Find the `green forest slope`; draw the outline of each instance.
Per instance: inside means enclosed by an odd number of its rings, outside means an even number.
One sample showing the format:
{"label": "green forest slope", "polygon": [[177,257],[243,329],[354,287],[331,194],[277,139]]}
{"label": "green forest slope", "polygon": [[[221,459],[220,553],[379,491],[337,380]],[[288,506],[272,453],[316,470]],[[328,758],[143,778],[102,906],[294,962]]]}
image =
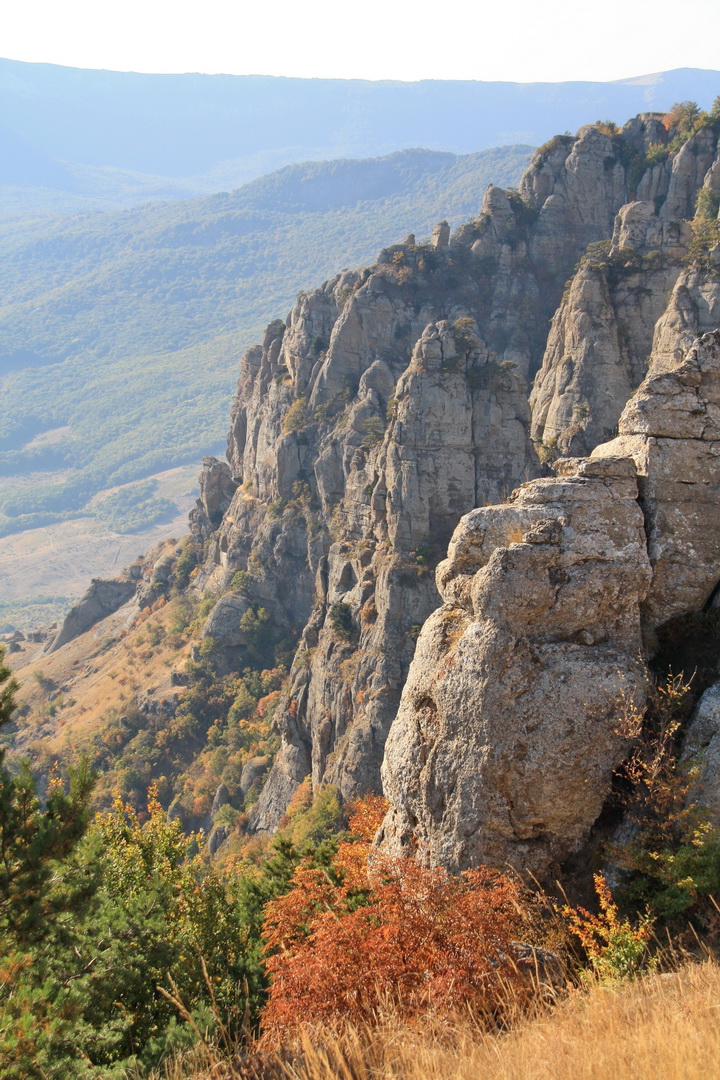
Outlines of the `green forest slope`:
{"label": "green forest slope", "polygon": [[[231,193],[116,212],[4,221],[0,233],[0,535],[77,516],[94,494],[223,449],[229,403],[242,350],[259,337],[267,321],[286,314],[300,286],[320,282],[344,266],[371,260],[382,246],[414,230],[420,239],[443,216],[456,224],[478,213],[489,181],[505,186],[517,182],[532,148],[516,145],[462,157],[415,149],[368,161],[343,161],[291,166]],[[155,510],[143,487],[137,490],[145,511],[126,510],[138,528]]]}

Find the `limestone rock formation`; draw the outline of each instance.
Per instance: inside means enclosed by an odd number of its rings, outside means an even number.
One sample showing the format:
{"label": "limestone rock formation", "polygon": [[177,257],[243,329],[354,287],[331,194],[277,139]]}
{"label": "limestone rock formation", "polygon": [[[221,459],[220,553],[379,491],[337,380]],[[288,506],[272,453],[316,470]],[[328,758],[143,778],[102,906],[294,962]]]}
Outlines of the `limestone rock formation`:
{"label": "limestone rock formation", "polygon": [[593,450],[593,458],[622,455],[633,459],[638,472],[640,501],[644,512],[649,554],[653,569],[653,581],[643,605],[643,614],[649,633],[669,619],[687,613],[704,609],[720,580],[720,330],[699,339],[673,371],[650,374],[625,409],[620,421],[618,438]]}
{"label": "limestone rock formation", "polygon": [[[225,463],[206,458],[181,579],[186,581],[191,552],[204,552],[187,588],[214,601],[192,662],[211,654],[215,673],[231,678],[243,669],[263,627],[284,663],[292,658],[287,689],[272,707],[280,748],[274,761],[250,759],[238,786],[242,797],[264,785],[250,813],[250,829],[273,830],[300,783],[335,784],[344,798],[379,789],[388,733],[385,783],[394,805],[383,836],[393,850],[418,845],[424,856],[457,868],[485,858],[544,871],[580,846],[602,807],[612,771],[625,750],[613,727],[620,694],[640,702],[644,692],[639,656],[651,651],[662,622],[704,606],[720,578],[717,505],[717,338],[693,340],[720,324],[719,122],[709,122],[685,140],[656,114],[643,114],[618,131],[605,124],[553,139],[537,153],[517,191],[488,187],[478,217],[454,230],[442,221],[424,243],[411,234],[363,270],[346,270],[299,300],[242,359]],[[174,585],[180,548],[168,544],[131,568],[123,587],[138,586],[132,605],[149,606]]]}
{"label": "limestone rock formation", "polygon": [[689,799],[703,807],[713,826],[720,827],[720,683],[715,683],[704,692],[695,709],[684,740],[680,765],[682,769],[693,770],[695,777],[688,793]]}
{"label": "limestone rock formation", "polygon": [[382,783],[392,805],[378,841],[392,851],[413,849],[428,860],[457,870],[480,862],[512,865],[541,874],[580,848],[597,817],[609,792],[611,775],[628,751],[616,731],[623,701],[644,702],[643,656],[652,650],[654,632],[671,618],[701,610],[711,601],[720,578],[719,513],[720,330],[699,339],[675,371],[649,375],[622,413],[619,438],[596,448],[590,458],[559,460],[556,479],[538,479],[520,487],[506,504],[474,511],[461,520],[436,579],[445,604],[425,623],[386,748]]}
{"label": "limestone rock formation", "polygon": [[633,465],[623,460],[564,462],[559,478],[536,480],[520,488],[506,505],[476,510],[462,519],[453,537],[447,560],[438,567],[438,585],[446,603],[425,623],[386,750],[382,784],[392,806],[382,837],[390,851],[414,848],[423,858],[456,871],[479,863],[512,864],[539,874],[577,849],[598,816],[625,743],[616,733],[619,699],[643,700],[644,676],[638,661],[641,648],[639,605],[649,585],[650,574]]}
{"label": "limestone rock formation", "polygon": [[214,796],[210,814],[211,818],[212,818],[218,813],[222,806],[230,803],[230,794],[227,786],[222,782],[218,787]]}
{"label": "limestone rock formation", "polygon": [[665,310],[668,296],[682,270],[682,259],[687,255],[690,227],[685,221],[668,223],[659,219],[650,202],[633,202],[619,209],[612,240],[593,248],[584,256],[552,324],[541,369],[536,377],[531,395],[533,440],[549,454],[588,454],[594,446],[614,435],[623,405],[647,373],[656,323]]}
{"label": "limestone rock formation", "polygon": [[[589,248],[576,270],[553,322],[541,368],[531,394],[533,438],[542,456],[586,453],[613,435],[625,402],[649,371],[675,366],[697,336],[720,325],[720,288],[714,274],[708,274],[708,262],[717,261],[718,233],[701,218],[691,225],[699,190],[715,191],[720,181],[720,144],[716,127],[705,127],[690,137],[677,153],[646,169],[637,185],[635,199],[619,208],[611,231],[603,243]],[[622,130],[626,141],[641,137],[636,149],[663,153],[670,134],[650,117],[645,119],[643,132],[634,120]]]}
{"label": "limestone rock formation", "polygon": [[100,621],[116,611],[136,594],[137,582],[131,578],[119,578],[109,580],[93,579],[88,590],[78,603],[69,611],[56,635],[47,645],[45,652],[53,652],[69,641],[90,629]]}
{"label": "limestone rock formation", "polygon": [[[588,245],[610,239],[618,212],[631,200],[637,183],[626,147],[641,157],[652,143],[668,138],[658,118],[648,114],[630,123],[625,144],[595,126],[553,141],[538,153],[516,193],[489,187],[479,217],[450,235],[445,222],[436,228],[433,243],[417,245],[414,236],[382,252],[376,265],[363,271],[345,271],[313,293],[302,294],[286,321],[270,324],[263,343],[244,356],[228,445],[228,461],[238,487],[212,539],[197,587],[221,595],[237,570],[245,571],[243,596],[251,607],[267,610],[279,635],[301,635],[286,702],[275,715],[282,746],[251,818],[256,829],[273,829],[302,779],[337,784],[346,797],[379,786],[384,746],[414,650],[414,637],[439,600],[431,572],[462,513],[504,500],[517,485],[542,471],[530,441],[529,384],[546,348],[546,325],[560,302],[564,283]],[[676,235],[667,223],[665,233],[669,251]],[[632,232],[633,214],[625,212],[625,233]],[[655,188],[670,184],[670,166]]]}
{"label": "limestone rock formation", "polygon": [[244,766],[242,771],[240,783],[240,792],[245,797],[250,791],[265,775],[270,765],[270,758],[263,756],[257,756],[248,760]]}
{"label": "limestone rock formation", "polygon": [[[720,233],[708,246],[706,257],[699,256],[701,265],[692,265],[684,269],[677,279],[666,309],[656,324],[652,349],[651,366],[654,371],[670,370],[675,367],[697,336],[714,331],[720,324],[720,282],[716,271],[712,267],[720,262]],[[710,265],[703,265],[706,258]]]}
{"label": "limestone rock formation", "polygon": [[162,542],[143,556],[139,557],[121,571],[115,579],[93,579],[86,593],[68,613],[59,629],[50,636],[44,651],[48,653],[55,651],[65,644],[91,629],[127,604],[127,622],[129,626],[141,609],[151,605],[161,596],[166,594],[174,579],[174,569],[180,551],[175,540]]}
{"label": "limestone rock formation", "polygon": [[433,227],[432,234],[434,249],[443,249],[448,247],[450,238],[450,227],[447,221],[442,221]]}
{"label": "limestone rock formation", "polygon": [[215,855],[227,838],[229,834],[229,828],[223,824],[212,828],[207,841],[207,846],[208,852],[211,856]]}
{"label": "limestone rock formation", "polygon": [[242,616],[248,611],[249,603],[242,597],[229,594],[220,598],[213,608],[203,628],[202,634],[204,638],[211,638],[223,650],[229,649],[246,648],[246,637],[241,625]]}
{"label": "limestone rock formation", "polygon": [[196,506],[190,513],[190,531],[196,540],[205,541],[220,523],[232,499],[235,487],[228,464],[208,455],[203,459],[201,472],[199,478],[200,493]]}

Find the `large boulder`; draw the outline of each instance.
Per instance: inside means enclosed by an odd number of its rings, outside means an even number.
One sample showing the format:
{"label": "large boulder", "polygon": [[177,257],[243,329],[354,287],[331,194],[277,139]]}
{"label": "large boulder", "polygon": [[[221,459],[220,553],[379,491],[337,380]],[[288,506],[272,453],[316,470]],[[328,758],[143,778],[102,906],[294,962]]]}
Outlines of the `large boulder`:
{"label": "large boulder", "polygon": [[601,462],[565,461],[559,478],[536,480],[518,489],[507,504],[476,510],[462,519],[451,542],[448,559],[438,567],[437,581],[445,603],[425,624],[386,749],[382,783],[392,805],[379,841],[392,851],[414,849],[422,859],[455,871],[482,863],[509,864],[541,875],[579,848],[602,809],[614,768],[623,757],[625,742],[617,732],[621,701],[642,702],[645,683],[642,666],[636,663],[641,647],[639,607],[651,577],[632,461],[613,459]]}
{"label": "large boulder", "polygon": [[240,787],[241,794],[244,796],[263,778],[271,764],[271,758],[267,756],[255,756],[247,761],[244,766],[241,774]]}
{"label": "large boulder", "polygon": [[246,637],[241,625],[241,620],[249,607],[248,601],[239,595],[229,594],[220,598],[214,606],[203,627],[202,638],[212,638],[217,646],[224,649],[242,647],[246,647]]}
{"label": "large boulder", "polygon": [[[436,579],[445,604],[426,622],[386,747],[383,781],[391,806],[378,841],[392,851],[416,850],[422,858],[455,870],[481,863],[510,865],[542,875],[582,847],[610,791],[612,775],[628,751],[618,731],[622,712],[645,702],[644,658],[653,653],[656,631],[671,619],[701,611],[714,601],[720,570],[720,330],[699,339],[675,370],[649,375],[623,411],[617,438],[597,448],[590,458],[559,460],[556,478],[536,480],[519,488],[504,505],[476,510],[461,520]],[[705,802],[720,812],[715,774],[718,745],[716,698],[709,691],[699,709],[685,753],[701,752],[701,787]]]}

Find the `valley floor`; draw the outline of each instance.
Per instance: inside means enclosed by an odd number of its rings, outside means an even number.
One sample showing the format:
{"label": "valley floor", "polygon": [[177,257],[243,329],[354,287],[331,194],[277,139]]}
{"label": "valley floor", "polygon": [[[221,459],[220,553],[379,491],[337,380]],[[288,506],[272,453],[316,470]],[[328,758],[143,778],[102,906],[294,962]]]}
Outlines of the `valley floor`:
{"label": "valley floor", "polygon": [[172,536],[182,537],[188,530],[188,513],[197,498],[197,465],[193,464],[166,471],[151,478],[157,481],[157,496],[166,498],[176,505],[175,516],[141,531],[123,534],[112,531],[95,518],[87,517],[0,537],[0,575],[3,581],[3,595],[0,601],[0,627],[14,625],[25,630],[61,620],[77,598],[87,590],[91,577],[113,577],[139,554]]}

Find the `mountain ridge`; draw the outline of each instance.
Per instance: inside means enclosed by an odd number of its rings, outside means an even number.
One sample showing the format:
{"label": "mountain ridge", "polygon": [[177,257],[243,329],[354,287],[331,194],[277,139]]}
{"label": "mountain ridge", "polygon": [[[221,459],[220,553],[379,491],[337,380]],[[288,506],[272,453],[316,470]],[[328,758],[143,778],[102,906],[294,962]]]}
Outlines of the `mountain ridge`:
{"label": "mountain ridge", "polygon": [[[718,94],[719,73],[700,69],[682,69],[610,82],[520,83],[438,80],[412,82],[353,80],[308,80],[268,76],[188,75],[153,75],[100,71],[0,60],[0,101],[5,103],[8,135],[20,136],[63,167],[127,169],[151,178],[136,177],[135,188],[159,181],[177,190],[177,180],[196,178],[196,192],[238,184],[298,160],[377,156],[414,145],[461,154],[517,142],[539,145],[557,131],[575,130],[591,116],[622,122],[626,116],[649,109],[667,110],[677,100],[698,100],[705,106]],[[70,181],[81,192],[103,191],[102,176],[86,174]],[[29,167],[25,182],[32,183],[33,173]]]}
{"label": "mountain ridge", "polygon": [[[143,579],[121,618],[131,623],[171,595],[173,583],[198,612],[195,676],[232,694],[244,665],[289,668],[262,753],[265,765],[279,743],[273,766],[244,827],[270,833],[307,777],[316,790],[332,785],[344,799],[380,788],[384,755],[394,807],[388,830],[400,847],[438,832],[448,866],[475,857],[452,851],[453,822],[445,820],[447,761],[433,775],[413,740],[443,750],[435,728],[447,711],[443,685],[474,715],[493,718],[493,696],[504,695],[500,720],[531,686],[553,737],[551,671],[579,665],[594,694],[593,715],[607,737],[582,736],[600,754],[587,791],[579,793],[583,821],[542,810],[542,783],[535,808],[521,810],[516,791],[511,828],[494,785],[521,790],[524,754],[500,755],[499,775],[488,780],[496,813],[483,852],[532,852],[536,870],[579,851],[601,807],[618,741],[610,730],[619,670],[635,705],[643,693],[633,655],[641,641],[649,659],[659,654],[663,619],[694,618],[720,568],[714,536],[717,369],[720,118],[681,107],[670,116],[643,113],[623,126],[585,125],[576,136],[559,136],[537,152],[518,189],[487,188],[481,213],[452,233],[446,221],[435,224],[430,241],[393,243],[367,268],[343,271],[315,291],[301,293],[287,321],[275,320],[242,360],[225,463],[207,457],[189,539],[155,552],[128,574]],[[190,815],[201,784],[235,784],[245,760],[234,752],[225,772],[179,780],[178,813]],[[252,680],[219,710],[212,739],[224,739],[222,708],[228,708],[228,740],[237,740],[236,717],[249,715]],[[169,705],[164,689],[148,715],[188,717],[181,689]],[[536,371],[545,428],[552,416],[552,436],[532,426],[531,380]],[[567,678],[567,715],[582,716],[583,681]],[[575,443],[593,456],[559,461],[553,478],[548,465]],[[462,674],[480,661],[499,674],[488,681]],[[662,459],[665,438],[685,460]],[[547,789],[551,756],[538,749]],[[625,451],[617,456],[612,440],[619,423]],[[67,644],[50,654],[61,668]],[[714,677],[705,664],[698,692]],[[601,598],[605,587],[623,603]]]}
{"label": "mountain ridge", "polygon": [[[418,225],[427,229],[444,213],[459,221],[477,211],[487,182],[516,183],[531,149],[519,147],[459,157],[423,151],[403,151],[376,162],[311,163],[289,167],[280,177],[255,180],[250,190],[110,212],[87,212],[49,221],[0,222],[2,302],[0,314],[0,501],[7,512],[0,517],[0,531],[11,532],[63,520],[93,522],[84,506],[95,493],[118,484],[130,484],[222,449],[225,439],[225,403],[232,394],[237,358],[269,320],[285,314],[307,281],[319,282],[350,261],[372,258],[378,243],[398,239]],[[77,583],[44,579],[41,565],[28,564],[27,594],[72,596]],[[350,190],[355,203],[326,210],[307,208],[310,190],[314,207],[336,191],[336,204],[346,204]],[[90,575],[106,572],[105,560],[87,570]],[[53,544],[63,546],[58,527],[52,534]],[[71,548],[78,540],[74,527],[67,535]],[[28,550],[36,547],[39,539],[28,536]]]}

